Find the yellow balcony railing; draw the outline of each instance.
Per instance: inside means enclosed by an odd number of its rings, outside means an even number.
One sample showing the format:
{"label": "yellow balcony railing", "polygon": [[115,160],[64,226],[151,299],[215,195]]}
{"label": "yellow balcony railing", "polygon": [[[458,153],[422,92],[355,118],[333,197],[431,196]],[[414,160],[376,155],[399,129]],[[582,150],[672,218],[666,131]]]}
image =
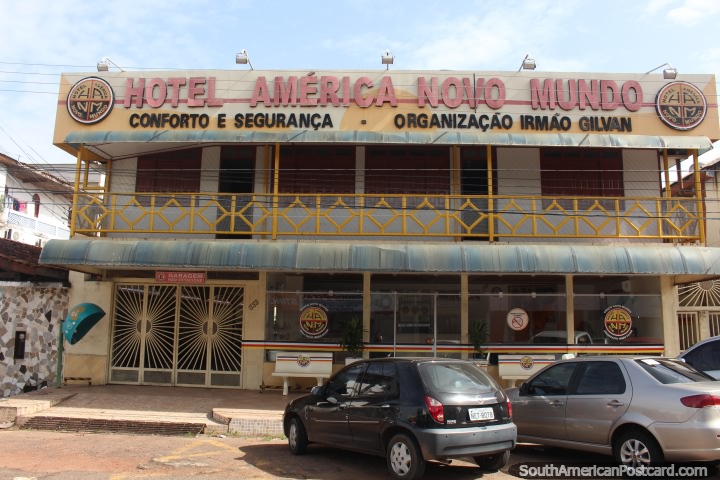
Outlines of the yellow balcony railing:
{"label": "yellow balcony railing", "polygon": [[154,193],[93,193],[81,198],[83,203],[74,206],[72,233],[94,236],[202,235],[241,236],[249,238],[310,237],[359,237],[473,238],[494,241],[515,238],[564,238],[611,239],[624,238],[690,242],[701,241],[696,199],[689,198],[630,197],[582,197],[434,195],[286,194]]}

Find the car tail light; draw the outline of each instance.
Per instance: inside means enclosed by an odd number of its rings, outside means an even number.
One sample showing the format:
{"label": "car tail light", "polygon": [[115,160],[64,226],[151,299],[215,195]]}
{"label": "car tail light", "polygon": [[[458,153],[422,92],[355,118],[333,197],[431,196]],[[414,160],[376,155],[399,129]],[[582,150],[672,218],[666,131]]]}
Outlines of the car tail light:
{"label": "car tail light", "polygon": [[425,396],[425,401],[428,408],[429,412],[436,422],[444,424],[444,408],[442,404],[437,400],[429,396]]}
{"label": "car tail light", "polygon": [[701,394],[697,395],[694,395],[681,398],[682,404],[688,407],[695,408],[701,408],[711,406],[720,406],[720,396],[718,396],[707,394]]}
{"label": "car tail light", "polygon": [[508,399],[507,403],[508,417],[511,418],[512,418],[512,406],[510,401]]}

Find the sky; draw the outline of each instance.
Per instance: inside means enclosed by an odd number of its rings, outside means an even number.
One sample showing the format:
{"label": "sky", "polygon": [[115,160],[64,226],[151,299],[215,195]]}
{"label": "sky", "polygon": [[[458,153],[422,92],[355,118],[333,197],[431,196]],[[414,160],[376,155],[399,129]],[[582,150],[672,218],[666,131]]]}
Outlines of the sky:
{"label": "sky", "polygon": [[76,159],[52,144],[60,73],[67,72],[96,72],[97,62],[105,56],[124,70],[200,69],[205,70],[248,68],[234,63],[236,53],[245,49],[255,70],[382,70],[381,57],[388,49],[395,58],[392,70],[517,71],[526,54],[537,60],[537,72],[577,72],[644,73],[668,62],[681,73],[714,74],[720,81],[720,41],[716,40],[720,22],[720,0],[447,0],[439,1],[337,0],[333,1],[255,0],[210,1],[196,0],[124,0],[120,1],[84,0],[22,1],[0,0],[0,152],[27,164],[74,163]]}

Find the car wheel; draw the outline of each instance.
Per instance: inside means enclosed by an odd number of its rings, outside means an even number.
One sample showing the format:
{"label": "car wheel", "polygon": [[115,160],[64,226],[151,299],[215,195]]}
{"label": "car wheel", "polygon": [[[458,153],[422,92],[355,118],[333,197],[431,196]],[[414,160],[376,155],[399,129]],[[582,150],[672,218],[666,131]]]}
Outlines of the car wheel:
{"label": "car wheel", "polygon": [[303,454],[307,451],[308,439],[307,434],[303,425],[299,418],[296,417],[291,419],[288,434],[288,443],[292,454],[297,455]]}
{"label": "car wheel", "polygon": [[403,434],[397,434],[391,440],[387,448],[387,463],[389,471],[395,478],[405,480],[419,480],[423,475],[426,467],[426,463],[415,441],[407,435]]}
{"label": "car wheel", "polygon": [[510,456],[510,451],[506,449],[506,451],[490,455],[482,456],[478,456],[474,457],[475,461],[480,468],[484,470],[499,470],[506,466],[509,462]]}
{"label": "car wheel", "polygon": [[655,466],[663,463],[663,453],[655,439],[650,434],[637,430],[626,432],[620,435],[615,442],[613,449],[616,461],[621,464],[634,467],[645,466]]}

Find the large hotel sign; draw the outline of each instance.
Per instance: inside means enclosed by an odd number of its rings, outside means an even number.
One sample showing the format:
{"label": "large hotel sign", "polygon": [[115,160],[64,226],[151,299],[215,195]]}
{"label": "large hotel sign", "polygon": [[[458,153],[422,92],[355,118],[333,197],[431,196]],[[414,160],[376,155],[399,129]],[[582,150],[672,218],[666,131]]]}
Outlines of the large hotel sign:
{"label": "large hotel sign", "polygon": [[62,80],[55,140],[62,143],[71,132],[89,128],[131,132],[144,131],[221,132],[237,130],[272,132],[292,130],[403,133],[435,131],[455,131],[465,133],[617,133],[643,135],[691,134],[718,138],[718,121],[703,122],[707,116],[717,121],[717,111],[715,79],[713,75],[685,75],[683,81],[665,82],[660,75],[551,74],[541,77],[529,77],[526,72],[489,74],[454,72],[343,73],[241,72],[217,72],[158,72],[141,76],[128,72],[100,76],[64,75]]}

